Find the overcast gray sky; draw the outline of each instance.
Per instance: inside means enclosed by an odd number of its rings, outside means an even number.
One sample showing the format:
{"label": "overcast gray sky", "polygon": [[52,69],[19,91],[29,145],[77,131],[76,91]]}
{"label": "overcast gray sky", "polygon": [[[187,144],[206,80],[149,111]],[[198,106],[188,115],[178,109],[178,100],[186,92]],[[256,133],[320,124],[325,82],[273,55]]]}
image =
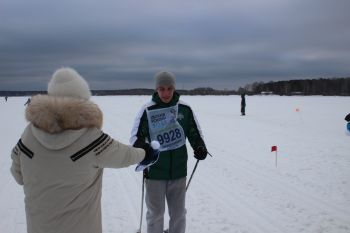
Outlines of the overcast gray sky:
{"label": "overcast gray sky", "polygon": [[58,1],[36,0],[0,0],[0,90],[46,90],[47,83],[55,70],[63,66],[73,67],[88,81],[92,89],[153,88],[153,77],[156,72],[165,69],[173,72],[177,77],[177,88],[212,87],[218,89],[234,89],[256,81],[268,81],[304,78],[335,77],[350,77],[350,0],[138,0],[62,0]]}

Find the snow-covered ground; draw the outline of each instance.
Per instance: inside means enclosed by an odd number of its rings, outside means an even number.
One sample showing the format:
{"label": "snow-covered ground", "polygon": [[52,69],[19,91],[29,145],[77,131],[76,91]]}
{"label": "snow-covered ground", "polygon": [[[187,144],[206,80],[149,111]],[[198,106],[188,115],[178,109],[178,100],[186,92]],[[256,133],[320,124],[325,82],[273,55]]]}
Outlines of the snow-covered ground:
{"label": "snow-covered ground", "polygon": [[[291,97],[269,96],[247,96],[246,116],[240,116],[240,96],[183,96],[182,99],[191,105],[202,127],[208,149],[213,156],[200,162],[187,194],[187,232],[194,233],[317,233],[341,233],[350,232],[350,136],[345,134],[345,115],[350,112],[350,97]],[[9,171],[11,163],[10,154],[12,148],[17,142],[26,124],[24,117],[24,105],[27,97],[11,97],[6,104],[3,97],[0,101],[1,122],[0,135],[0,233],[25,233],[26,227],[22,187],[16,184]],[[134,166],[124,169],[106,169],[104,175],[102,208],[104,233],[133,233],[139,226],[141,187],[141,174],[134,172]],[[149,99],[149,96],[118,96],[114,97],[93,97],[93,101],[99,105],[104,113],[104,132],[127,144],[134,118],[142,104]],[[278,146],[278,165],[275,167],[275,153],[270,151],[273,145]],[[191,172],[196,160],[190,157],[188,165]],[[146,228],[143,220],[143,233]]]}

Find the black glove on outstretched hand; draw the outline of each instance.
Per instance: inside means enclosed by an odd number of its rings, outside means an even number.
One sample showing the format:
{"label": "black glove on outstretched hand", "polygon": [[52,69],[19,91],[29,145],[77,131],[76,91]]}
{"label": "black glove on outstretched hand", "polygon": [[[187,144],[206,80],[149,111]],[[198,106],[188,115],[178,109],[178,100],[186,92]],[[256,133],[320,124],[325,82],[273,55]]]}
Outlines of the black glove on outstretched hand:
{"label": "black glove on outstretched hand", "polygon": [[155,162],[158,158],[159,151],[152,148],[150,144],[146,143],[142,146],[142,149],[146,150],[145,151],[145,157],[141,162],[141,164],[149,164]]}
{"label": "black glove on outstretched hand", "polygon": [[204,146],[198,146],[194,151],[194,157],[199,160],[204,160],[206,157],[208,152],[207,151],[206,147]]}

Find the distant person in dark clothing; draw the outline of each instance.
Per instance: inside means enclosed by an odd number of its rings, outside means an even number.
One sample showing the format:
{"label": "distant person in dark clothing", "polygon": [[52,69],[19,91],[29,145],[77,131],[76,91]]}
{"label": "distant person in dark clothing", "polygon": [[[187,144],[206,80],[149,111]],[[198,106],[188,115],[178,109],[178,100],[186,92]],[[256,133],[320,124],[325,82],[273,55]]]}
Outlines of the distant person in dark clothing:
{"label": "distant person in dark clothing", "polygon": [[28,98],[28,99],[24,105],[25,106],[30,104],[31,100],[31,98]]}
{"label": "distant person in dark clothing", "polygon": [[5,100],[7,103],[8,96],[5,96]]}
{"label": "distant person in dark clothing", "polygon": [[244,116],[245,114],[246,101],[245,100],[245,94],[243,94],[245,93],[241,94],[241,115]]}
{"label": "distant person in dark clothing", "polygon": [[345,118],[346,121],[349,122],[350,122],[350,112]]}

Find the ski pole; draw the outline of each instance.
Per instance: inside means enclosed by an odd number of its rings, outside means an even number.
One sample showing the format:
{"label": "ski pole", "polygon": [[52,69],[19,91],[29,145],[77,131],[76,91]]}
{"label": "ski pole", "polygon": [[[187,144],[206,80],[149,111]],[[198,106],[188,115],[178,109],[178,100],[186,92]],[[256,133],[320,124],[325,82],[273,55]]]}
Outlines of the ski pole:
{"label": "ski pole", "polygon": [[[188,188],[194,174],[197,168],[199,162],[198,158],[194,168],[192,172],[189,180],[187,185],[186,186],[186,192]],[[212,157],[213,157],[208,151],[207,153]]]}
{"label": "ski pole", "polygon": [[191,181],[196,170],[199,162],[199,160],[197,160],[197,161],[194,168],[192,172],[189,180],[187,185],[186,186],[186,192],[189,186]]}
{"label": "ski pole", "polygon": [[142,190],[141,205],[140,221],[138,232],[137,230],[137,233],[141,233],[142,224],[143,214],[143,210],[144,196],[144,192],[145,180],[145,176],[143,173],[142,180]]}

